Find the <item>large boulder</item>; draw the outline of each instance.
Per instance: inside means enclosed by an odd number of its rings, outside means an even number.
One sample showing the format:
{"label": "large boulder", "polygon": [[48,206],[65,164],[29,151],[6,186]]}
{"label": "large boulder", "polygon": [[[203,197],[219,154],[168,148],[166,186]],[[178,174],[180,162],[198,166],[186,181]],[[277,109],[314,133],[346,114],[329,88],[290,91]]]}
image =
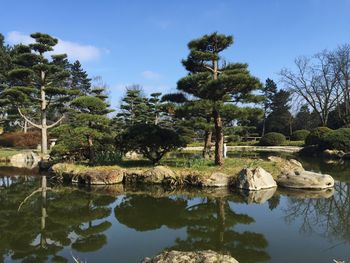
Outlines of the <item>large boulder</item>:
{"label": "large boulder", "polygon": [[277,185],[271,174],[266,171],[262,168],[258,167],[253,169],[251,168],[246,168],[241,171],[238,176],[236,182],[236,187],[239,188],[247,190],[255,190],[253,191],[264,189],[276,187]]}
{"label": "large boulder", "polygon": [[229,184],[231,180],[231,178],[227,175],[222,173],[216,172],[212,174],[207,178],[203,178],[202,182],[202,186],[207,187],[227,187]]}
{"label": "large boulder", "polygon": [[72,183],[86,184],[89,185],[108,185],[122,183],[124,178],[124,175],[125,171],[123,170],[114,170],[110,171],[98,170],[88,170],[90,171],[83,172],[73,176],[72,179]]}
{"label": "large boulder", "polygon": [[323,189],[330,188],[334,186],[334,179],[330,175],[317,173],[316,172],[306,171],[301,164],[301,163],[295,160],[288,160],[278,157],[269,157],[269,161],[270,160],[276,163],[281,171],[281,173],[276,180],[278,185],[284,187],[288,188],[303,189]]}
{"label": "large boulder", "polygon": [[171,181],[175,181],[177,180],[177,176],[175,172],[167,167],[163,166],[157,166],[153,168],[145,172],[144,172],[142,181],[143,180],[146,183],[159,184],[169,182],[167,183],[171,183]]}
{"label": "large boulder", "polygon": [[215,262],[226,263],[237,263],[239,262],[232,257],[227,255],[220,254],[211,250],[200,251],[192,252],[188,252],[178,251],[172,250],[174,251],[166,251],[157,256],[152,259],[147,257],[142,260],[142,263],[199,263],[211,263]]}

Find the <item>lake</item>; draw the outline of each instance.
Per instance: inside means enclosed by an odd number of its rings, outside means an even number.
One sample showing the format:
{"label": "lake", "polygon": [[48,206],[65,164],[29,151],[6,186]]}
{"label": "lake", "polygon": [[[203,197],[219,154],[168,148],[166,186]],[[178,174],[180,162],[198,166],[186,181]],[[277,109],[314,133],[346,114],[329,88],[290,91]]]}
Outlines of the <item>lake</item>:
{"label": "lake", "polygon": [[153,256],[167,249],[173,249],[186,251],[210,249],[230,254],[240,262],[246,263],[265,262],[304,262],[331,263],[334,259],[350,261],[350,163],[329,162],[313,159],[301,159],[305,168],[331,174],[336,180],[334,191],[313,192],[305,191],[270,190],[261,193],[231,192],[216,190],[202,191],[188,188],[174,189],[166,189],[159,187],[111,186],[107,187],[81,188],[73,186],[55,186],[45,177],[38,175],[36,171],[9,167],[0,167],[0,262],[73,262],[72,255],[88,262],[139,262],[146,256]]}

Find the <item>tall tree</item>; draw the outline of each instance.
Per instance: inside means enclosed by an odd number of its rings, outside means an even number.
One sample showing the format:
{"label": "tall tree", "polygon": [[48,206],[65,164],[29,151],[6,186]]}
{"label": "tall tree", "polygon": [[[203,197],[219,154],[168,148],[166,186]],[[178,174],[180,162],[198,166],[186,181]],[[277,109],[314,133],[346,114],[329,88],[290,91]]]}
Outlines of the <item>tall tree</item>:
{"label": "tall tree", "polygon": [[279,90],[272,98],[271,108],[271,112],[268,116],[266,122],[266,131],[271,132],[277,132],[282,133],[288,135],[292,135],[292,116],[290,112],[290,104],[289,106],[290,98],[290,92],[283,90]]}
{"label": "tall tree", "polygon": [[41,144],[41,152],[45,157],[48,153],[47,142],[47,130],[59,124],[63,117],[63,116],[54,123],[48,124],[47,116],[49,107],[56,107],[62,105],[63,101],[67,100],[69,94],[66,88],[61,86],[62,80],[68,78],[69,73],[61,67],[61,60],[65,58],[64,56],[58,57],[56,56],[51,62],[45,57],[46,53],[53,50],[53,48],[59,41],[47,34],[35,33],[30,35],[35,41],[35,43],[29,45],[28,50],[16,56],[14,69],[9,72],[10,78],[24,85],[12,85],[10,91],[18,94],[29,99],[36,107],[35,111],[40,112],[39,124],[32,120],[18,106],[18,110],[20,114],[28,123],[41,130],[42,141]]}
{"label": "tall tree", "polygon": [[262,87],[263,103],[263,111],[264,115],[263,115],[262,134],[260,135],[264,136],[265,134],[266,124],[266,120],[267,116],[271,113],[271,108],[273,97],[276,93],[277,91],[277,87],[276,83],[272,80],[268,78],[266,81],[265,85]]}
{"label": "tall tree", "polygon": [[91,92],[91,79],[89,78],[87,73],[83,69],[81,63],[77,60],[71,65],[70,69],[71,77],[71,88],[79,90],[82,95],[89,95]]}
{"label": "tall tree", "polygon": [[215,33],[190,41],[188,45],[190,52],[186,60],[183,60],[183,64],[189,72],[189,75],[179,80],[177,84],[178,89],[199,98],[208,100],[213,103],[213,115],[215,130],[215,165],[224,165],[223,151],[224,137],[224,129],[220,110],[225,102],[241,102],[248,101],[252,91],[260,87],[260,83],[257,78],[253,77],[248,70],[247,64],[232,63],[227,63],[222,59],[220,55],[222,51],[226,50],[229,46],[233,44],[233,37]]}
{"label": "tall tree", "polygon": [[293,123],[293,129],[296,130],[303,130],[301,129],[311,130],[319,126],[320,122],[318,118],[317,113],[313,112],[311,112],[308,105],[306,104],[305,104],[301,106],[299,110],[295,116]]}
{"label": "tall tree", "polygon": [[335,108],[339,99],[339,91],[337,83],[338,81],[337,74],[335,74],[330,60],[329,52],[325,51],[316,55],[312,58],[302,57],[295,60],[295,63],[297,70],[294,72],[288,69],[284,69],[280,72],[283,81],[289,90],[304,102],[306,102],[318,115],[322,126],[327,126],[330,112]]}

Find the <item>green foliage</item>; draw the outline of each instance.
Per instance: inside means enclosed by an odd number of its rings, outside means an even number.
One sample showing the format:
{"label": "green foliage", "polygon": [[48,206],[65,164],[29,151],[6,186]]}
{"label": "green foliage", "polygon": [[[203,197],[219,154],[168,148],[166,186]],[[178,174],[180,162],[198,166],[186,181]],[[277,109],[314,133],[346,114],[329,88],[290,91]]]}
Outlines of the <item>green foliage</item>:
{"label": "green foliage", "polygon": [[174,131],[170,129],[160,127],[160,126],[152,124],[137,124],[130,127],[117,141],[117,146],[125,152],[130,151],[135,151],[142,154],[154,164],[158,163],[166,153],[177,149],[186,146],[186,141]]}
{"label": "green foliage", "polygon": [[333,130],[327,127],[318,127],[311,131],[309,135],[307,136],[305,140],[305,144],[309,146],[314,145],[319,145],[320,141],[321,140],[323,136],[332,131]]}
{"label": "green foliage", "polygon": [[340,150],[346,152],[350,152],[350,128],[341,128],[339,129],[330,131],[322,136],[320,139],[319,146],[322,149],[327,149]]}
{"label": "green foliage", "polygon": [[21,132],[5,133],[0,135],[0,146],[5,147],[27,148],[36,148],[41,142],[41,137],[40,132],[35,131],[37,132],[29,132],[25,133]]}
{"label": "green foliage", "polygon": [[265,146],[279,146],[284,144],[286,140],[285,136],[283,134],[274,132],[270,132],[270,133],[265,134],[261,139],[259,143],[260,145]]}
{"label": "green foliage", "polygon": [[304,141],[310,133],[310,131],[306,130],[297,130],[295,131],[294,131],[291,137],[292,140],[295,141]]}
{"label": "green foliage", "polygon": [[288,135],[290,134],[290,127],[292,123],[292,116],[290,112],[290,104],[289,106],[290,98],[290,92],[283,90],[279,90],[272,98],[271,108],[271,112],[268,116],[266,120],[266,132],[276,132]]}

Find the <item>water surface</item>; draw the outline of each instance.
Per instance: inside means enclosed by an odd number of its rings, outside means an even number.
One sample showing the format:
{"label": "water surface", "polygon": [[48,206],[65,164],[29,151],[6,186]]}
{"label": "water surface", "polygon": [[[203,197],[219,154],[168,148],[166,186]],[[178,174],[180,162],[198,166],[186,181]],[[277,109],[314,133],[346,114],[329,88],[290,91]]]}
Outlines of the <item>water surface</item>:
{"label": "water surface", "polygon": [[241,262],[253,263],[258,262],[331,262],[335,259],[350,261],[350,196],[349,189],[350,167],[348,163],[326,163],[320,160],[307,159],[302,162],[309,169],[331,173],[337,181],[334,191],[314,192],[289,191],[282,189],[250,194],[244,192],[206,191],[185,188],[179,189],[166,189],[159,187],[128,187],[118,186],[91,188],[81,188],[70,186],[54,186],[32,171],[0,167],[0,262],[73,262],[72,255],[88,262],[139,262],[144,256],[153,256],[168,248],[187,251],[209,249],[230,254]]}

